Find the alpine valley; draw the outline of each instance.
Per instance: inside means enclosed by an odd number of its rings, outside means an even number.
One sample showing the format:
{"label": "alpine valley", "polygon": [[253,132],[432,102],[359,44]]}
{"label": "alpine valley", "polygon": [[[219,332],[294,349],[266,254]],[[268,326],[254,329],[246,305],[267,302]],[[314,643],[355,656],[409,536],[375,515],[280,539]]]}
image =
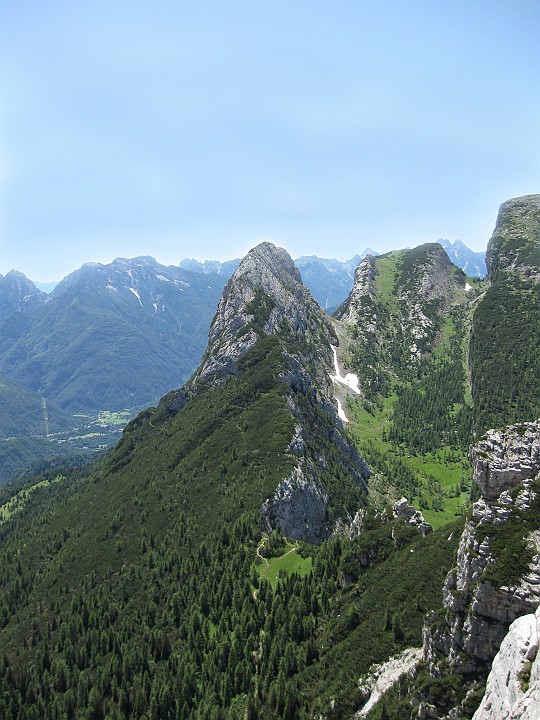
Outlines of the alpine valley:
{"label": "alpine valley", "polygon": [[[439,242],[365,258],[356,267],[351,291],[330,318],[303,283],[299,269],[284,250],[266,242],[252,249],[230,275],[218,267],[164,268],[149,258],[86,266],[58,286],[46,302],[37,290],[5,317],[0,334],[0,370],[6,399],[24,391],[26,405],[56,433],[69,415],[103,407],[92,395],[88,372],[104,388],[111,411],[142,404],[150,391],[164,396],[128,422],[117,445],[92,463],[33,474],[0,488],[0,717],[10,720],[244,720],[417,719],[532,720],[540,714],[540,250],[540,194],[504,202],[486,253],[487,279],[471,277],[453,263]],[[63,351],[79,348],[77,372],[68,378],[58,369]],[[195,366],[197,327],[212,315],[206,351],[201,346]],[[155,373],[142,372],[139,356],[146,347],[155,354]],[[125,377],[135,377],[142,394],[132,397]],[[110,338],[107,374],[103,336]],[[192,292],[190,312],[179,300]]]}

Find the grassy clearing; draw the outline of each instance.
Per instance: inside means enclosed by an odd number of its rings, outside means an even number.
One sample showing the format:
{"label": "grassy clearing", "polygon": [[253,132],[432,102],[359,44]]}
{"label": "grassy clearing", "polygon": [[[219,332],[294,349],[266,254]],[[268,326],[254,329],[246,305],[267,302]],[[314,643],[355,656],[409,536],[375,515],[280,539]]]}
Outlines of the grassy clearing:
{"label": "grassy clearing", "polygon": [[[409,454],[401,448],[396,448],[382,439],[385,426],[391,422],[393,408],[396,398],[395,394],[383,399],[382,409],[373,409],[373,414],[366,410],[361,400],[349,398],[347,414],[350,420],[350,433],[357,445],[361,448],[362,444],[369,441],[381,452],[388,456],[396,457],[413,471],[419,482],[423,496],[431,503],[436,497],[440,504],[439,509],[420,507],[419,497],[407,497],[409,501],[422,511],[427,521],[436,529],[454,521],[463,511],[469,501],[469,491],[464,491],[456,495],[456,486],[461,487],[463,481],[469,479],[471,470],[467,458],[455,450],[446,447],[435,453],[428,453],[422,456]],[[382,493],[382,486],[376,477],[371,481],[374,492],[374,498]],[[384,482],[392,486],[393,477],[387,477]],[[452,333],[449,325],[448,332]]]}
{"label": "grassy clearing", "polygon": [[38,489],[46,487],[59,482],[65,479],[64,476],[58,475],[52,480],[43,480],[30,487],[22,490],[11,498],[10,500],[0,507],[0,526],[14,515],[22,510],[25,506],[29,499]]}
{"label": "grassy clearing", "polygon": [[104,411],[99,412],[98,417],[98,425],[103,426],[123,426],[127,424],[132,417],[132,413],[128,410],[116,412]]}
{"label": "grassy clearing", "polygon": [[387,256],[378,256],[377,263],[378,273],[375,278],[375,284],[376,294],[381,297],[382,301],[387,304],[395,303],[396,299],[394,294],[395,282],[395,277],[399,263],[402,257],[402,252],[395,252]]}
{"label": "grassy clearing", "polygon": [[308,575],[312,568],[312,557],[303,558],[298,554],[299,544],[291,541],[286,541],[284,552],[281,556],[270,558],[261,557],[262,562],[257,567],[258,572],[260,577],[267,579],[271,584],[273,589],[276,587],[278,579],[281,575],[288,575],[295,573],[301,576]]}

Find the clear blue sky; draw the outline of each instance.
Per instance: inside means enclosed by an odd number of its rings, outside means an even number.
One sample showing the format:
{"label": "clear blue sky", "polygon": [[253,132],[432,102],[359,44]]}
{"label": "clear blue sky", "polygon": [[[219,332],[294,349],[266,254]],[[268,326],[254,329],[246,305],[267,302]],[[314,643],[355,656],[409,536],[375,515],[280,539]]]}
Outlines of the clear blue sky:
{"label": "clear blue sky", "polygon": [[285,247],[295,257],[306,254],[346,259],[369,246],[381,252],[443,237],[460,239],[474,249],[484,249],[493,229],[499,204],[508,198],[540,191],[540,3],[536,0],[371,1],[289,0],[63,1],[0,0],[0,273],[16,268],[37,281],[57,280],[87,261],[107,262],[118,256],[152,255],[165,264],[176,264],[184,257],[227,259],[241,255],[265,238]]}

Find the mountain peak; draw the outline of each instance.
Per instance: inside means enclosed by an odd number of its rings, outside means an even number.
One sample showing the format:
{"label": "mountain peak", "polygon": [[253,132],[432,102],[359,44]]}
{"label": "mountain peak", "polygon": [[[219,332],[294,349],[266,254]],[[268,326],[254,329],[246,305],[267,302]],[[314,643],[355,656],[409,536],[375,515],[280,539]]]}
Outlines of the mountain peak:
{"label": "mountain peak", "polygon": [[285,275],[290,277],[296,282],[302,284],[301,276],[292,259],[285,249],[275,246],[272,242],[265,241],[250,250],[240,264],[233,277],[238,279],[242,275],[253,271],[262,277],[272,275],[277,278]]}
{"label": "mountain peak", "polygon": [[300,274],[287,252],[269,242],[263,242],[248,253],[226,285],[209,333],[209,343],[196,378],[200,380],[235,374],[238,360],[264,335],[316,333],[322,329],[327,338],[333,337],[333,330],[329,321],[323,321],[318,305],[302,282]]}
{"label": "mountain peak", "polygon": [[0,275],[0,322],[4,320],[15,312],[23,310],[31,310],[45,303],[47,295],[38,289],[33,282],[26,277],[23,273],[15,270],[11,270],[4,276]]}

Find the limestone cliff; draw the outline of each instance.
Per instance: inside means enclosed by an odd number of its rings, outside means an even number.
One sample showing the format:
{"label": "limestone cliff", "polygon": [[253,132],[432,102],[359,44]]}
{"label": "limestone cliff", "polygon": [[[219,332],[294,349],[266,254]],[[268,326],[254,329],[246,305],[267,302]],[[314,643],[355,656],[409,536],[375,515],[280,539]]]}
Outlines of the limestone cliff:
{"label": "limestone cliff", "polygon": [[474,715],[472,720],[537,720],[540,716],[540,654],[538,650],[540,643],[540,606],[535,613],[520,617],[513,622],[493,662],[490,674],[488,678],[485,694],[480,706]]}
{"label": "limestone cliff", "polygon": [[424,630],[424,658],[434,676],[451,671],[473,679],[486,675],[511,623],[518,617],[532,613],[540,604],[540,515],[539,511],[540,479],[540,421],[509,426],[505,432],[491,431],[471,450],[475,479],[482,491],[482,497],[474,505],[472,518],[466,523],[459,546],[455,568],[448,573],[443,590],[445,613],[444,618],[428,617]]}

